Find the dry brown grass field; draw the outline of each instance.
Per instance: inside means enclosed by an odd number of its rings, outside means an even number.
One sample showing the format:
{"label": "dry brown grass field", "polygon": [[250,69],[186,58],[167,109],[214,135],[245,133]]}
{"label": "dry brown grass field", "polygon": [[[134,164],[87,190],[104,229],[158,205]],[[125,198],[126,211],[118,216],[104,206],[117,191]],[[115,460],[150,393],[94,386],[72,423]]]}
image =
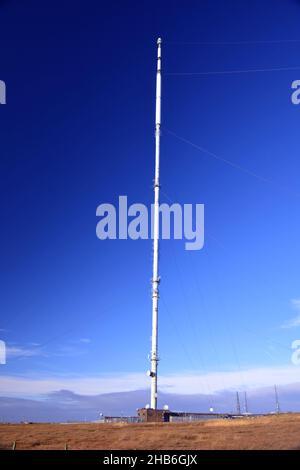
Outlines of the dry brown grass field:
{"label": "dry brown grass field", "polygon": [[0,424],[0,449],[11,448],[14,441],[16,442],[16,449],[64,449],[66,443],[69,450],[76,449],[104,449],[109,450],[126,449],[167,450],[176,449],[180,450],[189,449],[199,450],[206,449],[300,449],[300,414],[283,414],[285,415],[227,420],[213,420],[202,422],[185,423],[129,424],[118,423],[114,424],[4,424]]}

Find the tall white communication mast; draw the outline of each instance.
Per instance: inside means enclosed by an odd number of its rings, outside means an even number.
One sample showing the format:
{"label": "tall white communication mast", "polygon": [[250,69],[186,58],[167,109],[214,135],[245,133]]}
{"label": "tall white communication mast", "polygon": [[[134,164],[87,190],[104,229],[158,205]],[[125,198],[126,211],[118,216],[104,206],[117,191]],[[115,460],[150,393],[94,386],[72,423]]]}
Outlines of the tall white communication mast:
{"label": "tall white communication mast", "polygon": [[162,42],[161,38],[158,38],[157,43],[157,64],[156,87],[156,106],[155,129],[155,168],[154,191],[154,210],[153,245],[153,266],[152,289],[152,344],[150,360],[151,364],[150,374],[151,380],[151,409],[157,409],[157,376],[158,354],[158,314],[159,292],[159,284],[160,280],[159,273],[159,199],[160,181],[159,177],[160,165],[160,145],[161,123],[161,46]]}

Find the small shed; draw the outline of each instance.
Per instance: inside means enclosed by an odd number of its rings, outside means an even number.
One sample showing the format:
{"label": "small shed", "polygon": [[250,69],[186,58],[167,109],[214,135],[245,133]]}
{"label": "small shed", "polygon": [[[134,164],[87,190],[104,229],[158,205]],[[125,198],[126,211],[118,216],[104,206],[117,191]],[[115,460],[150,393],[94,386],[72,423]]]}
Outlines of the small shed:
{"label": "small shed", "polygon": [[142,409],[138,409],[138,416],[142,422],[169,422],[170,420],[170,411],[168,410],[158,409],[144,408],[140,408]]}

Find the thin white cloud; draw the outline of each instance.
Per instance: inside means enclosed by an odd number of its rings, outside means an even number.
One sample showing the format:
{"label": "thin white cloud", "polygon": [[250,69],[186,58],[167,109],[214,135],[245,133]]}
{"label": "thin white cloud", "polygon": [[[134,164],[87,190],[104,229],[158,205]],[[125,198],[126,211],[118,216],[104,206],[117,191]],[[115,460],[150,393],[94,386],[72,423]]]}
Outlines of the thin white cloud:
{"label": "thin white cloud", "polygon": [[42,355],[40,349],[36,347],[30,348],[31,347],[15,346],[7,346],[6,349],[6,354],[8,358],[30,357]]}
{"label": "thin white cloud", "polygon": [[81,343],[85,343],[86,344],[91,343],[91,339],[89,338],[82,338],[78,341]]}
{"label": "thin white cloud", "polygon": [[[300,370],[293,366],[286,367],[254,368],[241,371],[215,372],[204,374],[197,372],[184,372],[176,374],[163,375],[159,376],[159,389],[164,392],[180,394],[204,394],[209,395],[224,390],[240,390],[246,387],[248,390],[275,385],[288,385],[300,381]],[[20,397],[33,396],[38,396],[65,389],[81,395],[94,395],[117,392],[125,392],[148,388],[149,380],[144,374],[136,373],[127,374],[122,373],[97,376],[77,377],[65,376],[39,378],[15,376],[1,376],[0,381],[0,395],[5,396],[16,396]]]}
{"label": "thin white cloud", "polygon": [[82,338],[84,340],[76,341],[76,344],[68,344],[59,346],[54,349],[50,351],[43,347],[43,345],[39,343],[33,342],[28,343],[24,345],[20,345],[15,343],[10,343],[6,345],[6,354],[7,358],[14,359],[28,358],[36,356],[47,357],[72,357],[87,354],[87,350],[83,346],[91,341],[86,338]]}
{"label": "thin white cloud", "polygon": [[82,346],[84,345],[80,346],[77,341],[75,344],[64,345],[57,348],[55,349],[57,350],[50,352],[52,353],[48,353],[48,357],[74,357],[84,355],[88,353],[87,349]]}
{"label": "thin white cloud", "polygon": [[293,299],[292,298],[291,303],[293,307],[294,308],[298,310],[300,310],[300,299]]}
{"label": "thin white cloud", "polygon": [[[300,312],[298,315],[292,318],[286,322],[282,325],[281,326],[282,329],[287,329],[296,328],[300,326]],[[298,311],[300,311],[300,299],[291,299],[291,304],[292,308]]]}
{"label": "thin white cloud", "polygon": [[283,329],[287,329],[296,328],[300,326],[300,315],[297,316],[291,319],[287,322],[282,325],[281,328]]}

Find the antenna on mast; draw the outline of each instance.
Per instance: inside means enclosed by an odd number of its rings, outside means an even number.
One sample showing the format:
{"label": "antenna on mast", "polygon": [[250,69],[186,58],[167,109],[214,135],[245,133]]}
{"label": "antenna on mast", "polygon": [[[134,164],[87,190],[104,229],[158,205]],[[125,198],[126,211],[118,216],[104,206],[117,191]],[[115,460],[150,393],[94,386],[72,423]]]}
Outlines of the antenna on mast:
{"label": "antenna on mast", "polygon": [[155,128],[155,168],[154,191],[154,221],[153,244],[153,266],[152,289],[152,343],[150,359],[151,366],[149,375],[151,379],[151,409],[157,409],[157,376],[158,354],[158,310],[159,288],[160,277],[159,276],[159,196],[160,182],[159,178],[160,160],[161,108],[161,46],[162,40],[158,37],[157,44],[157,63],[156,86],[156,105]]}

